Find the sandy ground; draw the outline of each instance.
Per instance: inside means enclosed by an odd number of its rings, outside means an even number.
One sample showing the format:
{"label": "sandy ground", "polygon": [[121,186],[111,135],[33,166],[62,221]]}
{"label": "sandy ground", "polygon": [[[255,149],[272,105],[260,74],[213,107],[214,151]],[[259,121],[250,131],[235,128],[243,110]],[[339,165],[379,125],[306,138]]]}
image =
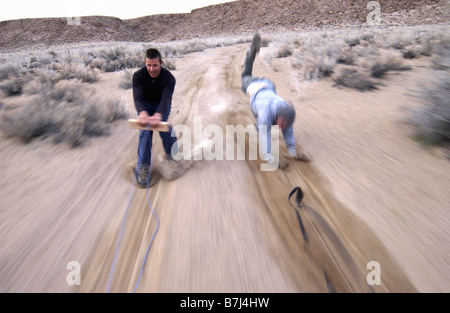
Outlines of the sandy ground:
{"label": "sandy ground", "polygon": [[[289,67],[288,61],[279,58],[271,68],[259,57],[254,68],[255,74],[272,78],[280,95],[293,101],[298,111],[294,127],[298,144],[314,158],[310,164],[289,160],[281,144],[282,159],[290,164],[286,170],[262,172],[258,160],[193,160],[188,171],[175,180],[161,180],[148,191],[132,186],[131,167],[136,158],[137,131],[129,129],[126,120],[116,124],[109,137],[91,138],[84,147],[74,149],[37,140],[25,145],[13,139],[0,138],[0,239],[0,292],[134,292],[190,292],[448,292],[450,288],[449,247],[449,207],[450,165],[442,151],[425,149],[411,139],[412,129],[405,121],[413,108],[420,104],[414,92],[427,75],[427,59],[415,61],[413,70],[389,75],[380,90],[365,93],[333,87],[331,81],[301,83]],[[194,118],[202,117],[203,128],[209,125],[254,125],[247,98],[240,90],[240,72],[247,45],[236,45],[191,54],[177,60],[177,68],[173,73],[177,79],[170,122],[174,125],[184,124],[194,129]],[[106,94],[120,96],[133,118],[135,113],[130,91],[118,88],[121,73],[108,73],[95,85]],[[305,207],[299,209],[309,242],[304,241],[294,209],[288,202],[288,194],[297,185],[305,191]],[[81,286],[68,286],[66,279],[70,271],[66,265],[72,261],[80,262],[81,270]],[[380,263],[381,285],[369,285],[366,280],[370,260]],[[155,169],[163,163],[160,139],[155,135]],[[156,228],[156,232],[141,275],[141,268]]]}

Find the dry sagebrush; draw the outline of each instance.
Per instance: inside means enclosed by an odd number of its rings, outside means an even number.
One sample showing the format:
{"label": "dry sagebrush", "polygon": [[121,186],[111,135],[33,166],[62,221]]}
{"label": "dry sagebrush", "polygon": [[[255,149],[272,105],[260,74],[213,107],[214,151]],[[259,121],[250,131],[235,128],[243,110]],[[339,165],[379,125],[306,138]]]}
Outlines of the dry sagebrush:
{"label": "dry sagebrush", "polygon": [[55,83],[50,82],[44,78],[29,81],[24,87],[24,95],[18,98],[13,105],[3,108],[1,128],[6,136],[17,137],[25,141],[38,137],[52,138],[55,143],[65,142],[74,147],[80,145],[87,138],[91,136],[98,136],[108,134],[109,124],[119,119],[126,118],[126,113],[120,102],[114,99],[106,99],[96,96],[94,89],[78,80],[62,80]]}

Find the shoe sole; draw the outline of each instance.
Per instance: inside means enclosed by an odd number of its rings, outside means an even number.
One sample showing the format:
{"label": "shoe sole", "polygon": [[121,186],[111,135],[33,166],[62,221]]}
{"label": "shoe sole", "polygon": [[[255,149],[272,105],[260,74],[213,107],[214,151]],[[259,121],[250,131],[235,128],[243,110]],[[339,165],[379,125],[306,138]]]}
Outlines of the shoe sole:
{"label": "shoe sole", "polygon": [[256,57],[256,53],[258,53],[260,51],[261,37],[258,33],[256,33],[253,38],[251,49],[254,58],[255,55]]}
{"label": "shoe sole", "polygon": [[254,35],[253,39],[252,46],[256,48],[256,51],[259,51],[260,50],[261,38],[260,33],[259,35],[258,33]]}

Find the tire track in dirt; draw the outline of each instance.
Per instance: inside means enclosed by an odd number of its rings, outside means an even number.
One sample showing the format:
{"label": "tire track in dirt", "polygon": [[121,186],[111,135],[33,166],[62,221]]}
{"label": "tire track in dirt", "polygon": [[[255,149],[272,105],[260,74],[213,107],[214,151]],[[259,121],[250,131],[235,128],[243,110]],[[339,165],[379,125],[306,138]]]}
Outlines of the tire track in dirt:
{"label": "tire track in dirt", "polygon": [[[413,291],[411,284],[375,237],[349,211],[335,200],[327,190],[328,187],[312,164],[291,163],[287,171],[262,172],[259,160],[244,161],[199,160],[193,162],[193,168],[175,181],[163,180],[150,189],[150,201],[159,219],[159,229],[148,256],[137,292],[329,292],[364,292]],[[223,129],[228,125],[250,125],[254,123],[246,97],[240,89],[240,72],[246,45],[213,49],[186,56],[180,70],[175,71],[177,82],[170,121],[173,125],[184,124],[193,129],[194,118],[202,116],[203,127],[212,124],[219,125]],[[145,190],[139,189],[134,195],[111,290],[113,292],[133,292],[146,251],[156,227],[156,221],[148,205]],[[119,229],[111,227],[98,246],[102,248],[92,257],[81,292],[104,292]],[[299,209],[304,220],[310,242],[305,244],[295,214],[286,197],[295,186],[301,186],[306,194],[305,201],[312,209]],[[366,265],[371,259],[390,265],[383,268],[383,286],[370,287],[366,282]],[[162,153],[159,136],[155,136],[155,156]],[[281,158],[286,158],[287,152],[280,146]]]}

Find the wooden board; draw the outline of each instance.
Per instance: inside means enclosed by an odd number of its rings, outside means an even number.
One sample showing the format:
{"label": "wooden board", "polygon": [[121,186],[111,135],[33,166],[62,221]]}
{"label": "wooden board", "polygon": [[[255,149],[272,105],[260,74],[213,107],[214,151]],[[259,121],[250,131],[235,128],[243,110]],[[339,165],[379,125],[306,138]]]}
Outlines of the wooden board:
{"label": "wooden board", "polygon": [[163,132],[169,132],[170,130],[170,125],[166,122],[160,122],[157,126],[153,127],[142,126],[142,125],[138,123],[137,119],[128,119],[128,121],[130,128],[136,129],[149,130]]}

